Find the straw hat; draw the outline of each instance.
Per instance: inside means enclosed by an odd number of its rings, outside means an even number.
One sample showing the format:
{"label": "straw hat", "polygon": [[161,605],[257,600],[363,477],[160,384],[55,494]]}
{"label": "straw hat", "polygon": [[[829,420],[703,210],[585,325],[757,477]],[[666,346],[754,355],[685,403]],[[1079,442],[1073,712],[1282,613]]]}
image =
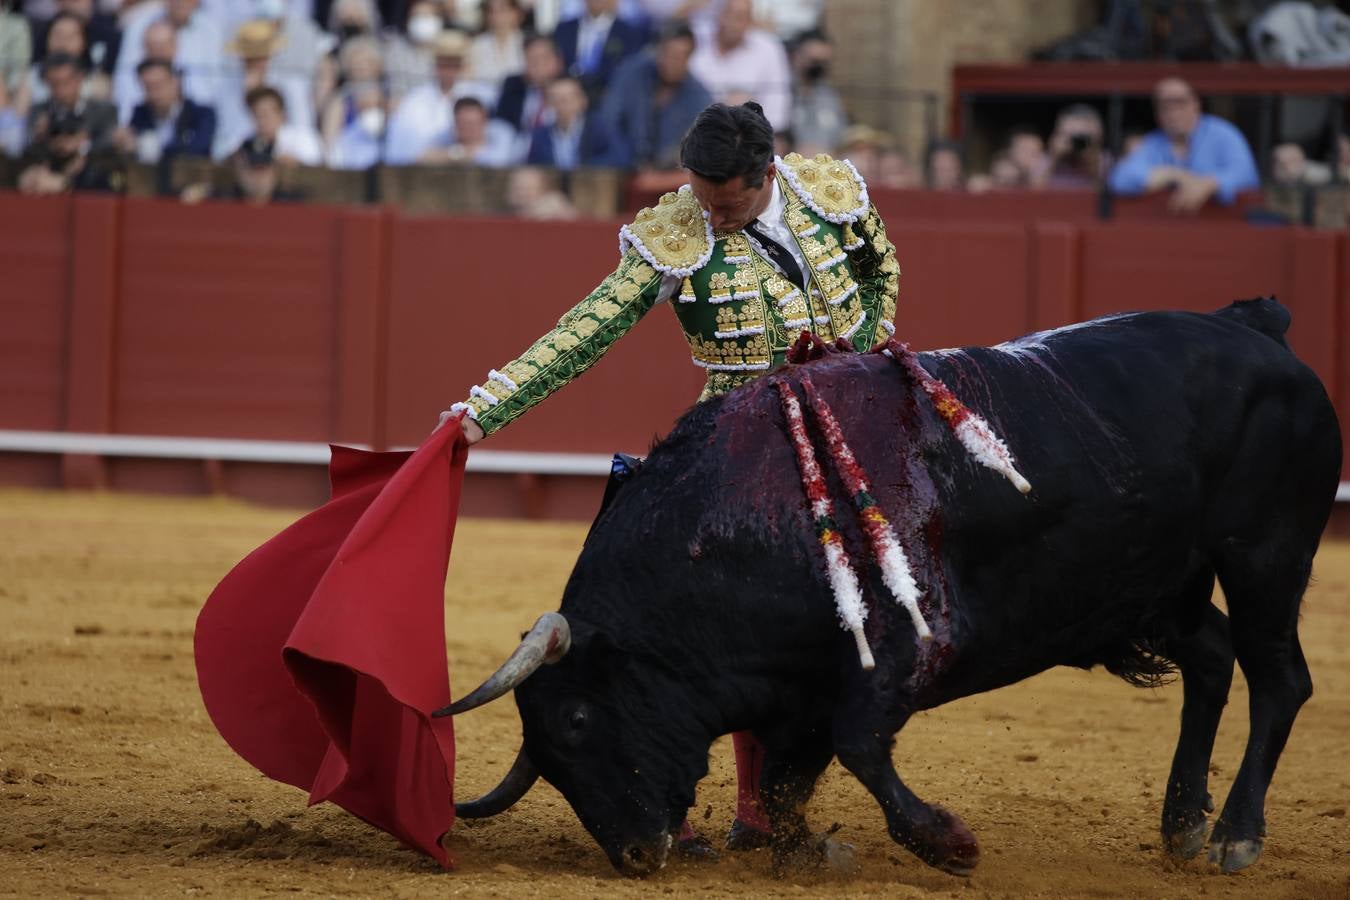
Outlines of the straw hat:
{"label": "straw hat", "polygon": [[432,41],[431,46],[433,58],[455,57],[467,58],[469,54],[471,43],[469,38],[463,32],[452,29],[442,30]]}
{"label": "straw hat", "polygon": [[286,44],[286,38],[280,32],[276,23],[269,20],[260,19],[247,21],[241,24],[233,37],[226,45],[227,51],[244,59],[257,59],[272,56]]}

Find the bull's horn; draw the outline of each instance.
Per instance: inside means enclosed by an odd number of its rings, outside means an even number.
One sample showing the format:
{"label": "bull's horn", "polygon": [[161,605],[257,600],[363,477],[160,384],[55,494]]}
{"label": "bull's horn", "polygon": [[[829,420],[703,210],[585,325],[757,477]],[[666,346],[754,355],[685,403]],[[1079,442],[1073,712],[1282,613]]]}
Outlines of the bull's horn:
{"label": "bull's horn", "polygon": [[455,804],[456,815],[462,818],[484,818],[494,816],[507,810],[526,794],[540,775],[522,748],[518,754],[512,767],[497,787],[482,797],[468,802]]}
{"label": "bull's horn", "polygon": [[514,689],[542,665],[555,663],[565,655],[570,648],[570,628],[566,619],[559,613],[543,614],[503,665],[479,687],[455,703],[432,713],[434,717],[460,714],[492,701]]}

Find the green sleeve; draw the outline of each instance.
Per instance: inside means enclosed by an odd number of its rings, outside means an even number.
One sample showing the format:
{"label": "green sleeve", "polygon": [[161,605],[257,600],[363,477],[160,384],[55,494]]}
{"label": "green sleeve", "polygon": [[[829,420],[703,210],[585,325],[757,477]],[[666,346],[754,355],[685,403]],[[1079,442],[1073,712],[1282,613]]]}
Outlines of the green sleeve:
{"label": "green sleeve", "polygon": [[629,331],[656,303],[662,282],[660,274],[632,249],[622,258],[618,267],[596,289],[561,318],[554,329],[544,335],[517,358],[490,372],[484,384],[474,387],[469,398],[451,407],[452,411],[466,409],[488,435],[495,432],[590,368],[619,338]]}
{"label": "green sleeve", "polygon": [[899,267],[896,258],[895,249],[887,237],[885,227],[875,207],[870,207],[860,222],[851,226],[862,245],[851,253],[858,282],[861,301],[869,316],[875,315],[881,322],[876,334],[878,340],[893,334],[898,297]]}

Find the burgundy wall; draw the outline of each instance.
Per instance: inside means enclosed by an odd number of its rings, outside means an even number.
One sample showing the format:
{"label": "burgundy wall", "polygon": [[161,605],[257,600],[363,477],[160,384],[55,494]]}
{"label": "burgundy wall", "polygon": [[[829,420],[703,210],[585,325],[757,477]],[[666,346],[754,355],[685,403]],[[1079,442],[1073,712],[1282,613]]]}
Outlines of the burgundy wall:
{"label": "burgundy wall", "polygon": [[[418,218],[373,208],[185,206],[165,201],[90,197],[37,199],[0,193],[0,428],[350,442],[385,446],[417,443],[434,425],[437,413],[525,347],[610,271],[616,255],[616,223],[551,224],[489,219]],[[1339,401],[1350,397],[1342,356],[1350,347],[1350,234],[1263,228],[1217,218],[1204,225],[1167,219],[1144,203],[1115,223],[1094,221],[1092,195],[1034,194],[958,198],[917,192],[880,192],[876,199],[902,262],[899,332],[917,348],[993,342],[1112,311],[1161,308],[1214,309],[1234,299],[1274,293],[1295,312],[1291,341]],[[492,439],[487,448],[575,452],[643,451],[696,397],[702,380],[668,311],[659,307],[585,377]],[[0,455],[0,482],[194,491],[222,490],[295,504],[323,500],[327,481],[311,467]],[[586,516],[599,496],[590,480],[505,476],[473,476],[465,493],[468,513]]]}

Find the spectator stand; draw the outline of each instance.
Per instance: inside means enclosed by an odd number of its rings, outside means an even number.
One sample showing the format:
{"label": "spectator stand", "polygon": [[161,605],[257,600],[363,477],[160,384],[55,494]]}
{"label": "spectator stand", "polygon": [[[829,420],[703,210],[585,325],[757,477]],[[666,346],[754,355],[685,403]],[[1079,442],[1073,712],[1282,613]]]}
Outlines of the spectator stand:
{"label": "spectator stand", "polygon": [[[1277,124],[1283,103],[1292,98],[1316,98],[1327,106],[1327,131],[1334,136],[1344,130],[1347,99],[1350,95],[1350,72],[1343,68],[1309,68],[1275,67],[1252,63],[1096,63],[1051,63],[954,65],[949,125],[952,135],[976,140],[991,108],[1010,109],[1030,119],[1038,114],[1051,116],[1061,103],[1085,100],[1105,107],[1107,145],[1118,157],[1130,122],[1149,130],[1154,126],[1145,104],[1155,85],[1165,77],[1183,78],[1205,100],[1254,101],[1255,152],[1264,178],[1269,176],[1271,150],[1277,141]],[[1246,124],[1248,110],[1238,110],[1236,124]]]}

